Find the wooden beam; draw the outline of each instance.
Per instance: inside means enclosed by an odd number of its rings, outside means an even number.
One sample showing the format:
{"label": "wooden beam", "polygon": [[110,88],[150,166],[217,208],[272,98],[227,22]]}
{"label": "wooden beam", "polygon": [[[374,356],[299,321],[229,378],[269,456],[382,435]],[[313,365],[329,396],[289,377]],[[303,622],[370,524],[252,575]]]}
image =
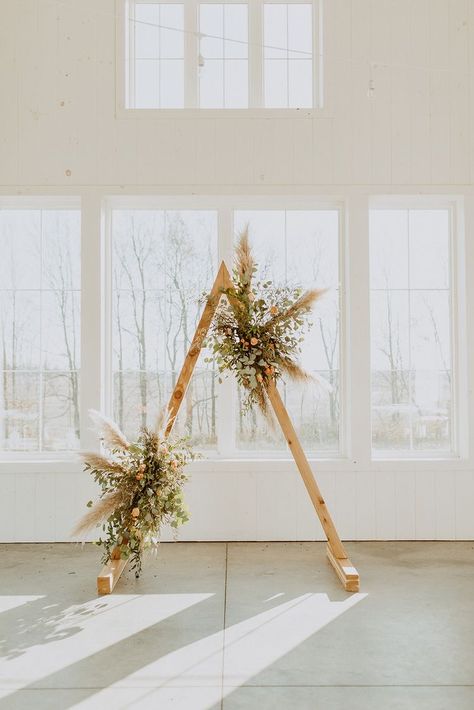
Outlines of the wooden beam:
{"label": "wooden beam", "polygon": [[222,291],[226,284],[225,276],[229,277],[228,271],[224,262],[222,262],[208,298],[199,322],[192,342],[187,354],[174,389],[171,395],[168,405],[168,423],[165,432],[166,437],[170,434],[175,423],[181,405],[183,401],[196,364],[201,351],[203,342],[206,336],[222,295]]}
{"label": "wooden beam", "polygon": [[[168,415],[168,420],[165,432],[165,438],[171,433],[183,401],[206,336],[222,295],[223,288],[233,287],[229,272],[223,260],[222,261],[199,322],[189,349],[167,407]],[[112,558],[103,568],[97,579],[98,594],[110,594],[113,590],[127,564],[128,560],[120,560],[120,551],[116,547],[112,553]]]}
{"label": "wooden beam", "polygon": [[334,555],[329,542],[326,551],[328,559],[342,583],[346,591],[351,592],[358,592],[360,583],[358,572],[347,557],[343,558],[339,558]]}
{"label": "wooden beam", "polygon": [[99,595],[111,594],[120,576],[128,563],[128,560],[120,558],[120,553],[116,547],[112,553],[112,558],[102,569],[97,579],[97,590]]}
{"label": "wooden beam", "polygon": [[271,383],[267,390],[269,399],[297,466],[321,524],[328,540],[328,557],[336,572],[343,583],[347,591],[357,591],[359,587],[359,575],[349,560],[331,517],[314,475],[284,404],[281,398],[275,383]]}

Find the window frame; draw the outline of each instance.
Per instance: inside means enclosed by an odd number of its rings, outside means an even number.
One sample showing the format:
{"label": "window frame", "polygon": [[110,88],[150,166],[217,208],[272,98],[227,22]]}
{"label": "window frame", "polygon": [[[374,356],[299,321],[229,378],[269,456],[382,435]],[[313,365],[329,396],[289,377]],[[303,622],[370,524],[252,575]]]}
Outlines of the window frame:
{"label": "window frame", "polygon": [[[217,209],[220,201],[232,202],[237,208],[280,207],[283,202],[304,209],[341,205],[343,234],[341,246],[346,284],[344,291],[344,320],[341,324],[341,367],[344,371],[344,390],[340,404],[345,426],[345,451],[340,458],[308,458],[324,477],[329,488],[339,485],[361,486],[367,497],[383,495],[384,483],[394,475],[432,475],[436,476],[467,475],[474,466],[474,440],[473,395],[468,386],[474,377],[474,310],[467,307],[474,295],[474,286],[466,279],[474,263],[474,250],[465,236],[474,230],[474,192],[446,187],[444,194],[428,189],[409,189],[405,192],[382,193],[375,188],[346,188],[335,194],[333,187],[320,186],[313,194],[295,186],[256,188],[252,196],[239,192],[238,186],[229,186],[210,194],[191,185],[164,189],[153,195],[148,187],[130,187],[124,189],[125,195],[104,187],[25,187],[20,194],[7,187],[0,189],[0,207],[53,208],[58,205],[81,208],[81,372],[88,372],[80,381],[81,450],[99,450],[98,440],[89,420],[89,408],[104,409],[104,346],[110,326],[107,322],[104,277],[108,205],[132,206],[141,201],[171,208],[185,204],[193,208]],[[453,229],[455,282],[456,354],[453,365],[456,374],[458,453],[450,456],[431,457],[375,458],[371,455],[370,403],[369,262],[369,207],[406,208],[451,205],[454,217]],[[48,481],[57,474],[65,475],[59,483],[69,489],[68,475],[84,475],[76,452],[48,452],[44,454],[20,452],[3,452],[0,456],[0,474],[38,475]],[[235,474],[256,472],[281,475],[295,467],[289,458],[257,459],[251,455],[245,458],[208,457],[191,465],[193,473]],[[380,491],[370,483],[374,474],[381,476]],[[232,227],[221,213],[222,228],[230,231]],[[229,261],[233,253],[230,248],[227,254],[219,254]]]}
{"label": "window frame", "polygon": [[[465,322],[466,315],[465,304],[465,279],[463,274],[464,234],[462,216],[462,200],[450,197],[418,196],[388,196],[372,197],[369,201],[369,213],[374,210],[440,210],[447,211],[449,216],[449,238],[450,275],[449,291],[452,394],[451,407],[451,449],[442,451],[431,449],[417,451],[413,450],[375,450],[372,443],[372,376],[370,371],[369,405],[370,417],[370,444],[371,460],[375,462],[392,461],[421,461],[434,460],[451,461],[468,456],[468,405],[466,393],[468,385],[466,356],[467,346]],[[371,350],[371,324],[369,323],[370,340],[369,345],[369,359]],[[371,290],[370,281],[370,251],[369,254],[369,294]],[[370,323],[370,309],[368,315]],[[370,233],[368,239],[370,244]]]}
{"label": "window frame", "polygon": [[83,324],[83,292],[84,288],[83,265],[82,236],[83,231],[81,198],[73,196],[17,196],[0,196],[0,212],[4,210],[36,210],[78,210],[80,215],[80,231],[79,238],[81,242],[80,287],[80,316],[79,320],[80,332],[80,358],[79,379],[79,407],[80,441],[78,450],[48,451],[41,450],[35,451],[16,451],[0,450],[0,465],[12,461],[19,461],[27,463],[39,461],[61,461],[75,457],[83,447],[83,433],[84,429],[83,412],[83,397],[82,382],[84,341]]}
{"label": "window frame", "polygon": [[[341,200],[310,197],[232,196],[169,196],[108,197],[105,204],[104,263],[103,298],[106,329],[103,343],[104,391],[104,409],[110,417],[113,411],[113,347],[111,331],[112,313],[112,213],[114,209],[199,210],[213,210],[217,212],[217,251],[218,265],[223,259],[231,270],[232,265],[234,242],[234,212],[252,210],[272,211],[333,210],[338,212],[339,307],[340,311],[339,356],[340,419],[339,434],[339,450],[318,454],[318,450],[307,450],[308,458],[319,461],[327,460],[335,461],[347,458],[347,404],[346,355],[347,351],[345,339],[346,307],[344,236],[344,205]],[[234,428],[236,384],[230,376],[218,388],[216,404],[217,416],[217,450],[203,450],[207,460],[219,461],[272,460],[288,461],[292,456],[287,449],[272,454],[271,450],[258,451],[240,450],[236,444]]]}
{"label": "window frame", "polygon": [[[133,60],[130,55],[130,47],[134,44],[130,39],[130,16],[134,14],[131,10],[136,2],[153,3],[158,0],[116,0],[116,118],[148,118],[152,117],[169,118],[311,118],[326,115],[323,97],[323,0],[203,0],[210,4],[235,3],[247,2],[249,23],[249,50],[248,54],[249,76],[248,88],[249,92],[249,106],[245,108],[200,108],[198,104],[199,98],[199,85],[197,69],[197,62],[192,61],[193,56],[197,57],[199,50],[199,23],[198,12],[199,0],[165,0],[169,3],[184,4],[184,24],[185,30],[184,55],[184,108],[138,108],[130,105],[133,83]],[[263,106],[264,94],[263,22],[263,6],[266,2],[273,4],[282,4],[303,3],[312,5],[313,27],[313,106],[304,108],[268,108]],[[261,51],[255,49],[261,44]]]}

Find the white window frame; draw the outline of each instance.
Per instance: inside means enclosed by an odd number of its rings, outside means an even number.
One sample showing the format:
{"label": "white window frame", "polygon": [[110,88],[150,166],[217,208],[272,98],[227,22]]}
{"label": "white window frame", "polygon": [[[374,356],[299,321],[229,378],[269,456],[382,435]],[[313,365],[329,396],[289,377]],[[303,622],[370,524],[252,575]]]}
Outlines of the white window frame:
{"label": "white window frame", "polygon": [[[308,457],[315,460],[339,460],[347,457],[346,434],[347,427],[345,347],[345,258],[343,245],[344,233],[344,204],[339,200],[324,200],[311,197],[260,197],[256,196],[226,197],[220,196],[160,197],[109,197],[106,202],[104,244],[104,286],[103,295],[107,328],[104,341],[104,402],[107,413],[112,416],[113,388],[113,371],[112,362],[113,346],[110,328],[112,309],[112,278],[111,274],[112,252],[111,214],[114,209],[199,210],[213,210],[217,212],[218,235],[217,248],[218,265],[223,259],[231,271],[234,242],[233,211],[260,210],[264,211],[335,210],[339,215],[338,251],[339,255],[339,297],[340,319],[339,348],[340,408],[339,451],[320,453],[316,450],[307,450]],[[234,423],[236,384],[230,376],[219,386],[216,405],[217,413],[217,431],[218,451],[204,451],[206,458],[221,460],[288,460],[292,457],[289,451],[280,451],[273,454],[271,450],[249,451],[236,448]]]}
{"label": "white window frame", "polygon": [[[107,254],[107,216],[110,206],[131,206],[153,202],[157,208],[187,206],[193,209],[219,209],[219,228],[233,234],[221,204],[230,204],[236,209],[281,208],[308,209],[341,206],[341,280],[345,279],[341,317],[341,370],[344,380],[341,392],[342,437],[340,458],[312,459],[314,471],[323,473],[329,486],[366,486],[366,496],[384,495],[384,483],[395,475],[438,475],[453,483],[452,474],[467,475],[474,469],[474,396],[469,386],[474,380],[474,310],[466,305],[474,302],[474,284],[466,277],[474,268],[474,247],[464,236],[474,231],[474,192],[469,189],[463,191],[447,188],[444,194],[413,188],[402,195],[378,193],[375,188],[348,188],[335,195],[331,187],[319,187],[317,195],[310,195],[294,187],[276,187],[272,190],[256,188],[253,196],[240,195],[237,189],[227,186],[216,196],[210,196],[190,185],[179,188],[162,189],[159,196],[150,197],[148,187],[129,188],[128,196],[111,196],[110,189],[94,186],[76,190],[65,187],[23,187],[21,196],[10,188],[0,188],[0,206],[8,208],[81,208],[81,371],[88,377],[81,376],[80,410],[81,422],[81,449],[99,450],[98,440],[89,419],[89,408],[105,409],[106,352],[110,345],[110,322],[107,318],[106,266],[110,261]],[[453,359],[457,393],[456,429],[458,442],[457,454],[434,457],[373,458],[371,452],[370,402],[369,261],[369,207],[439,207],[445,204],[453,208],[454,220],[453,235],[455,276],[453,287],[456,350]],[[77,452],[3,452],[0,456],[0,474],[39,475],[38,485],[58,474],[65,475],[64,486],[69,490],[68,474],[84,476]],[[225,459],[209,456],[192,464],[194,473],[264,473],[278,474],[293,470],[291,459],[256,458],[252,453],[246,458]],[[227,242],[227,251],[220,254],[229,263],[232,255],[231,238]],[[371,483],[373,474],[382,476],[374,491]]]}
{"label": "white window frame", "polygon": [[[453,198],[420,196],[414,197],[383,196],[370,198],[369,210],[446,210],[449,215],[450,294],[450,334],[452,390],[451,413],[451,450],[438,452],[434,450],[418,451],[406,450],[378,450],[373,448],[371,443],[372,458],[374,461],[427,460],[451,460],[466,456],[468,448],[468,420],[467,416],[468,406],[466,395],[467,389],[467,368],[466,357],[467,347],[465,321],[466,317],[464,292],[465,294],[464,265],[464,231],[462,227],[462,201]],[[372,436],[372,409],[370,405],[370,432]],[[370,382],[369,395],[370,399],[372,394]]]}
{"label": "white window frame", "polygon": [[[82,248],[82,237],[83,229],[82,220],[81,199],[73,196],[62,196],[58,197],[52,196],[36,197],[13,196],[9,197],[0,197],[0,212],[4,210],[78,210],[81,214],[81,232],[80,236]],[[0,463],[15,460],[20,460],[26,463],[41,460],[55,461],[62,460],[66,457],[76,456],[79,451],[10,451],[0,450]],[[85,345],[85,336],[83,330],[83,323],[82,310],[83,306],[84,280],[83,272],[84,264],[83,252],[81,247],[81,295],[80,330],[81,354],[79,376],[79,403],[80,425],[80,448],[83,448],[84,436],[84,422],[83,413],[87,388],[83,391],[82,373],[83,369],[83,357]]]}
{"label": "white window frame", "polygon": [[[199,0],[166,0],[167,3],[184,4],[184,24],[185,30],[184,55],[184,92],[185,106],[181,108],[136,108],[130,105],[130,98],[133,93],[133,62],[130,56],[130,46],[134,44],[130,38],[129,28],[135,2],[153,3],[158,0],[116,0],[116,117],[121,118],[149,118],[153,116],[173,118],[248,118],[295,117],[310,118],[324,114],[323,96],[323,0],[202,0],[207,3],[241,3],[247,1],[249,26],[249,108],[199,108],[197,62],[199,49],[198,30],[198,12]],[[301,2],[312,5],[313,27],[313,106],[306,108],[267,108],[263,106],[263,5],[267,2],[273,4],[288,4]]]}

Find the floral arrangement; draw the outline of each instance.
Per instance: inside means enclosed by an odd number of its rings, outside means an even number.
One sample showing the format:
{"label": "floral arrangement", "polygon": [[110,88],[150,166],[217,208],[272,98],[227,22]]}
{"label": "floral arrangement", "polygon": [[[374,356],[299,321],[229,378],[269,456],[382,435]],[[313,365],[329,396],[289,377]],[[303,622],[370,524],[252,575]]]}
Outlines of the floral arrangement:
{"label": "floral arrangement", "polygon": [[243,404],[245,411],[257,406],[271,422],[267,391],[269,384],[281,378],[284,373],[295,380],[308,380],[311,376],[302,369],[298,361],[303,339],[301,330],[312,325],[306,319],[314,304],[325,291],[316,289],[303,292],[299,289],[286,286],[276,286],[270,281],[254,281],[257,268],[249,245],[248,228],[240,236],[235,255],[232,286],[223,290],[228,300],[221,302],[210,330],[210,345],[220,373],[232,371],[246,392]]}
{"label": "floral arrangement", "polygon": [[141,574],[143,550],[157,542],[162,525],[169,524],[175,528],[189,519],[183,501],[182,488],[187,479],[184,470],[186,464],[196,458],[183,438],[165,439],[160,426],[155,431],[143,428],[136,442],[130,443],[114,422],[94,411],[91,415],[108,454],[86,453],[81,455],[85,465],[85,470],[90,472],[102,490],[99,501],[94,504],[90,500],[87,505],[91,509],[78,523],[72,536],[79,537],[100,524],[105,535],[95,543],[104,548],[103,563],[107,562],[119,552],[122,559],[130,559],[136,578]]}

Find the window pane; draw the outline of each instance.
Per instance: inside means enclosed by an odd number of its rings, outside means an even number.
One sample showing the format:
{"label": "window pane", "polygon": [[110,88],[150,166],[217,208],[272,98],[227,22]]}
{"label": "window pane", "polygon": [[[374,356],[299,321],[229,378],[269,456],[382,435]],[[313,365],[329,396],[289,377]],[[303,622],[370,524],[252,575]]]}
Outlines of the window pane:
{"label": "window pane", "polygon": [[277,3],[264,3],[264,98],[266,107],[281,108],[294,108],[311,107],[313,103],[312,5],[308,3],[293,4]]}
{"label": "window pane", "polygon": [[0,286],[4,289],[35,289],[40,287],[41,271],[40,267],[41,261],[39,257],[41,246],[41,214],[39,210],[1,210],[0,215],[0,234],[2,258],[0,260]]}
{"label": "window pane", "polygon": [[76,405],[79,394],[79,376],[77,372],[53,372],[45,373],[43,380],[43,447],[45,451],[73,450],[79,448],[79,411]]}
{"label": "window pane", "polygon": [[159,60],[136,60],[135,65],[135,106],[138,108],[159,108],[159,68],[160,64]]}
{"label": "window pane", "polygon": [[160,9],[160,58],[165,59],[175,59],[184,57],[184,10],[183,5],[167,4],[161,4]]}
{"label": "window pane", "polygon": [[[313,375],[314,381],[300,385],[293,382],[281,383],[280,389],[303,445],[311,451],[337,452],[339,448],[340,391],[339,372],[340,363],[339,342],[340,317],[339,300],[339,225],[338,212],[334,210],[253,210],[234,212],[234,227],[237,234],[248,224],[251,241],[259,268],[258,278],[264,280],[271,279],[277,284],[301,285],[306,288],[329,287],[329,292],[315,307],[312,328],[303,342],[301,362],[304,368]],[[241,393],[237,392],[236,404],[237,448],[244,450],[285,450],[285,442],[279,433],[271,433],[267,424],[258,413],[242,416],[240,408]]]}
{"label": "window pane", "polygon": [[200,71],[200,108],[216,108],[223,107],[224,103],[224,64],[223,60],[215,59],[208,59]]}
{"label": "window pane", "polygon": [[450,223],[448,210],[400,210],[372,210],[370,219],[371,285],[372,436],[374,449],[381,451],[451,450],[454,446],[451,440],[452,384],[450,281]]}
{"label": "window pane", "polygon": [[1,449],[5,451],[38,451],[40,447],[39,431],[40,379],[40,374],[20,371],[1,372],[2,379],[0,393],[1,409],[2,415],[0,421],[0,435]]}
{"label": "window pane", "polygon": [[60,209],[26,210],[0,210],[0,247],[5,249],[11,264],[10,276],[0,283],[0,365],[2,373],[2,383],[0,395],[0,449],[23,451],[68,450],[77,449],[79,445],[80,292],[80,210]]}
{"label": "window pane", "polygon": [[[217,269],[217,213],[212,211],[114,210],[112,217],[113,260],[113,352],[114,416],[129,437],[135,437],[141,426],[154,425],[157,414],[167,403],[192,340],[202,309],[201,295],[212,285]],[[216,447],[215,365],[205,363],[203,354],[197,366],[177,423],[177,429],[188,435],[199,447]]]}
{"label": "window pane", "polygon": [[201,108],[246,108],[248,104],[248,33],[247,4],[217,4],[200,4],[199,9],[200,51],[199,82],[199,104]]}
{"label": "window pane", "polygon": [[135,3],[135,55],[136,59],[147,59],[151,58],[155,59],[159,59],[159,37],[160,33],[159,26],[160,22],[159,13],[159,6],[151,3]]}
{"label": "window pane", "polygon": [[284,60],[265,60],[264,64],[265,82],[265,93],[264,91],[265,106],[273,108],[288,108],[288,63]]}
{"label": "window pane", "polygon": [[136,3],[132,31],[134,42],[131,47],[132,76],[133,76],[132,90],[135,108],[184,108],[184,6],[180,4],[152,3]]}
{"label": "window pane", "polygon": [[162,60],[160,63],[160,106],[163,108],[179,108],[183,106],[184,102],[184,62],[181,60]]}

